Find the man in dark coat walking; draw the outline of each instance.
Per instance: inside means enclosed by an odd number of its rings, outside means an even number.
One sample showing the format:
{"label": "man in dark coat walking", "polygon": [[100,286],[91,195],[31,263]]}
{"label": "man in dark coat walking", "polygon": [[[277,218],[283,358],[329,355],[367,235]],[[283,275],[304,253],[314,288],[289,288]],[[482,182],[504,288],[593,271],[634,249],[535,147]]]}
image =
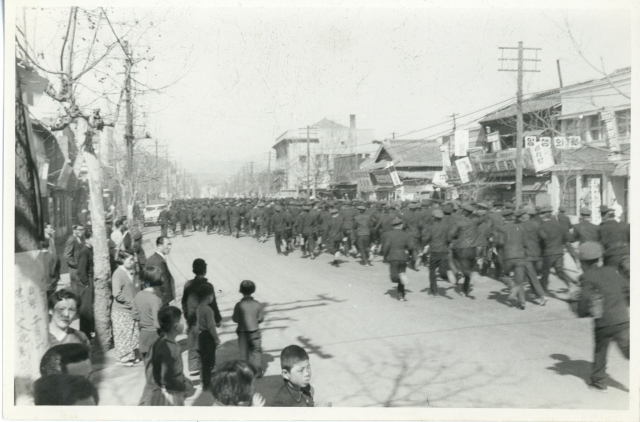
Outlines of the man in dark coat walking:
{"label": "man in dark coat walking", "polygon": [[398,295],[397,297],[399,301],[406,301],[405,292],[405,286],[407,282],[406,274],[407,262],[410,258],[409,253],[413,253],[415,249],[411,235],[402,230],[403,226],[403,221],[396,217],[391,223],[394,229],[384,234],[382,241],[382,254],[385,262],[389,263],[391,281],[398,284]]}

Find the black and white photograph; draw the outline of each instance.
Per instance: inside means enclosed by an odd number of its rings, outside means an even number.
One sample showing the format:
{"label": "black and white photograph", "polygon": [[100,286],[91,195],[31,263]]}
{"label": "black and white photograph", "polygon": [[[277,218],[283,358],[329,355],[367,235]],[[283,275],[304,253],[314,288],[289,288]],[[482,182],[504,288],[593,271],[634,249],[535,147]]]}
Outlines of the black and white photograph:
{"label": "black and white photograph", "polygon": [[640,4],[636,1],[489,1],[293,0],[124,2],[12,0],[4,3],[4,112],[3,419],[154,420],[502,420],[631,421],[640,418],[637,337],[631,334],[631,220],[638,203],[631,188],[632,121],[632,73],[638,79]]}

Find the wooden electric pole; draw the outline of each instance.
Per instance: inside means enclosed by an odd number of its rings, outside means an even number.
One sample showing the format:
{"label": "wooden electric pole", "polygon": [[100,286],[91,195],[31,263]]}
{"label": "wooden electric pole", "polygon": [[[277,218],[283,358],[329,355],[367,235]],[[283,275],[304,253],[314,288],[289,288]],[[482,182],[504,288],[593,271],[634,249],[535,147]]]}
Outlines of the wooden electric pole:
{"label": "wooden electric pole", "polygon": [[[523,72],[538,72],[536,63],[540,61],[537,57],[537,53],[541,48],[523,48],[523,42],[519,42],[518,47],[498,47],[502,50],[501,64],[504,66],[505,61],[518,61],[517,69],[505,68],[498,69],[501,71],[518,71],[517,82],[518,82],[517,93],[517,119],[516,152],[516,182],[515,205],[517,210],[522,203],[522,188],[523,166],[523,159],[522,155],[523,147],[523,113],[522,108]],[[518,58],[504,58],[504,50],[518,50]],[[524,50],[534,50],[536,54],[534,59],[524,59],[523,54]],[[536,68],[528,70],[524,70],[524,61],[533,61]]]}
{"label": "wooden electric pole", "polygon": [[307,195],[309,198],[310,194],[310,144],[310,135],[309,131],[311,127],[307,126]]}

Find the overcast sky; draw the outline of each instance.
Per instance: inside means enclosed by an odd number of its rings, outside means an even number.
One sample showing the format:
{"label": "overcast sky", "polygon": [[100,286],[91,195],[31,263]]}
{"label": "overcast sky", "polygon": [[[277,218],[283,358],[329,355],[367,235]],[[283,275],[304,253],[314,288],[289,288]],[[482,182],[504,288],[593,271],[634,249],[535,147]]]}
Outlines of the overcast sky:
{"label": "overcast sky", "polygon": [[[500,46],[515,47],[522,40],[525,47],[539,47],[539,73],[525,73],[524,93],[559,87],[556,59],[560,59],[564,85],[600,76],[577,53],[566,31],[565,18],[589,61],[600,67],[600,56],[608,72],[631,65],[631,15],[623,6],[630,3],[602,2],[593,9],[530,8],[542,5],[585,7],[589,2],[528,2],[529,8],[486,7],[481,9],[434,7],[417,7],[424,3],[405,2],[405,7],[274,7],[272,3],[245,3],[253,7],[194,7],[185,2],[170,8],[134,12],[155,20],[156,31],[146,40],[156,58],[136,77],[158,87],[180,74],[183,78],[159,95],[147,96],[149,132],[168,143],[171,154],[194,172],[212,172],[211,163],[223,161],[236,164],[250,156],[258,166],[266,166],[269,150],[282,132],[311,124],[326,118],[348,126],[350,113],[356,115],[358,128],[374,129],[378,140],[450,121],[451,113],[468,114],[512,98],[516,91],[516,72],[499,72]],[[431,137],[451,128],[451,122],[407,136],[411,138]],[[458,119],[460,124],[481,116],[486,111]]]}

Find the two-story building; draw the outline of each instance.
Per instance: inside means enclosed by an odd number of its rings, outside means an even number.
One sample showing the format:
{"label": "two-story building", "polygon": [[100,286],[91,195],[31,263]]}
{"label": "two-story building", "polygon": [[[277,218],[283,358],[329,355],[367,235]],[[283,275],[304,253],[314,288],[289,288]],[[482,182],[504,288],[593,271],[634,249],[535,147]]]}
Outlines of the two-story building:
{"label": "two-story building", "polygon": [[316,190],[326,190],[330,187],[335,157],[352,154],[363,157],[375,150],[373,129],[357,129],[355,115],[351,115],[349,127],[340,124],[330,120],[324,119],[306,128],[288,130],[278,137],[274,146],[276,153],[276,169],[282,172],[282,187],[278,195],[297,197],[301,191],[308,196],[312,196]]}

